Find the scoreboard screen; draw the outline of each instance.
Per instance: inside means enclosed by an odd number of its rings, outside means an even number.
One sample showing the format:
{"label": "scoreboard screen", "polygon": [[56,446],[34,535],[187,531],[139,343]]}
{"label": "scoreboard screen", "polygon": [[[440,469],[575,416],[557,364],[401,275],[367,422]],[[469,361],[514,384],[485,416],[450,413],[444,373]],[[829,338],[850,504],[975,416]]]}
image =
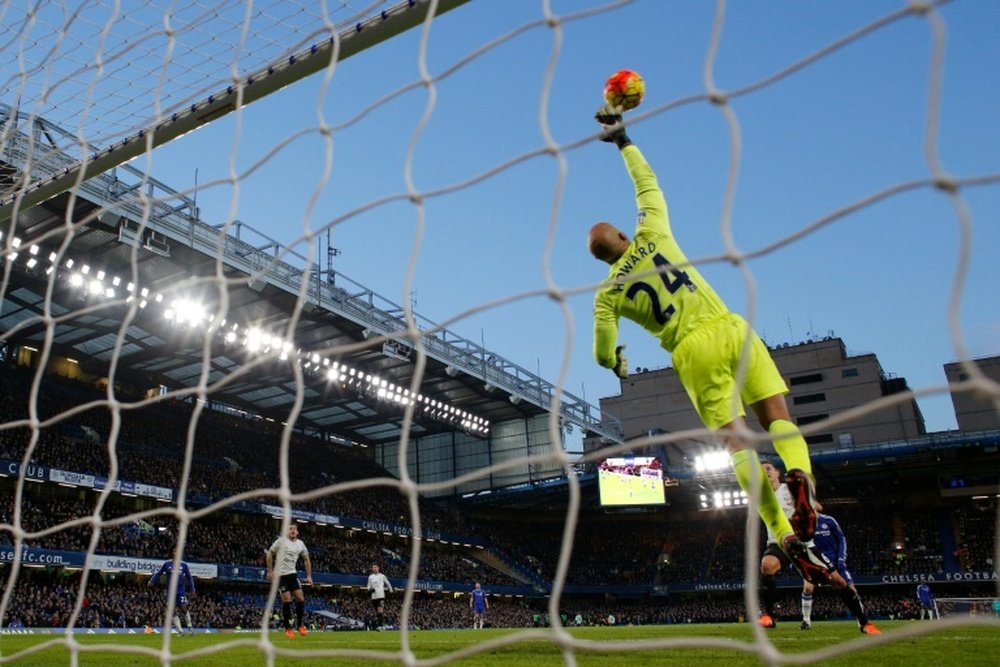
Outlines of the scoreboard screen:
{"label": "scoreboard screen", "polygon": [[652,457],[607,458],[598,465],[598,486],[601,507],[659,505],[665,505],[665,495],[662,466],[658,458]]}

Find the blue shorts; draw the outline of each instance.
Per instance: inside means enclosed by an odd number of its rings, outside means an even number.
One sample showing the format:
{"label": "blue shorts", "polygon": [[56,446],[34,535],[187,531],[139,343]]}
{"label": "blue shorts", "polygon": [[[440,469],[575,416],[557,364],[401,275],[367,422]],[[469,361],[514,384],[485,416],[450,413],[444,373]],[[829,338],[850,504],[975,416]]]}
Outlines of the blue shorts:
{"label": "blue shorts", "polygon": [[186,606],[188,603],[188,599],[186,593],[182,593],[178,592],[175,598],[175,606]]}

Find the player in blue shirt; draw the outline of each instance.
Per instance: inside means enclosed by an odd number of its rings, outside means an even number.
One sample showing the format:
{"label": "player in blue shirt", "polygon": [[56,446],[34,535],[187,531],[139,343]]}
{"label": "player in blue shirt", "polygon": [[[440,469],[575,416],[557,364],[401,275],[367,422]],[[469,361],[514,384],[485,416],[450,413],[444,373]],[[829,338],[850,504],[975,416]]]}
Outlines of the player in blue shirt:
{"label": "player in blue shirt", "polygon": [[[822,512],[818,514],[816,532],[814,536],[814,545],[834,564],[837,571],[848,586],[838,591],[846,606],[855,616],[862,632],[868,634],[881,634],[874,624],[870,623],[851,575],[846,565],[847,545],[843,531],[834,517]],[[805,630],[811,628],[811,616],[814,585],[804,580],[801,597],[803,621],[801,627]]]}
{"label": "player in blue shirt", "polygon": [[475,586],[470,595],[470,607],[473,611],[474,615],[474,629],[483,629],[485,611],[489,608],[488,600],[484,590],[482,590],[480,583],[476,582]]}
{"label": "player in blue shirt", "polygon": [[[188,564],[181,560],[177,580],[175,602],[175,613],[173,621],[179,633],[183,636],[184,632],[179,614],[183,611],[189,634],[194,635],[194,629],[187,599],[195,593],[195,585]],[[148,583],[149,587],[156,586],[161,576],[166,576],[167,592],[169,594],[170,579],[173,573],[174,563],[172,559],[164,562],[157,573],[152,576]]]}
{"label": "player in blue shirt", "polygon": [[926,614],[927,620],[934,620],[935,617],[939,619],[940,617],[937,607],[935,598],[928,584],[922,583],[917,586],[916,593],[920,608],[920,617],[922,621]]}
{"label": "player in blue shirt", "polygon": [[[868,620],[856,588],[846,567],[846,541],[838,523],[830,516],[817,513],[816,529],[811,545],[821,558],[833,565],[828,581],[858,620],[861,632],[865,634],[881,634],[880,630]],[[761,560],[761,601],[764,611],[759,620],[761,626],[772,629],[776,627],[775,612],[776,576],[792,563],[787,553],[778,546],[778,540],[772,529],[765,522],[768,532],[768,544]],[[781,483],[781,473],[771,462],[765,462],[761,467],[783,512],[789,517],[795,510],[796,502],[786,484]],[[811,629],[811,615],[813,584],[805,576],[802,598],[803,615],[802,630]]]}

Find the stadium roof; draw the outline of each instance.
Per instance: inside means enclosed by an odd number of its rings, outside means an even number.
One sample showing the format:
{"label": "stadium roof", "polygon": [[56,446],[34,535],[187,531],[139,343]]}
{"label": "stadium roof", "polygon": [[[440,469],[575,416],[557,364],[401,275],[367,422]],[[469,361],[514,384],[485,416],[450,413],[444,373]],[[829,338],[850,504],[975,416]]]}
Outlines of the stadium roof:
{"label": "stadium roof", "polygon": [[[51,322],[51,353],[77,361],[84,372],[104,377],[114,365],[114,376],[141,388],[193,389],[204,379],[211,388],[210,400],[284,422],[296,400],[295,360],[303,375],[303,404],[297,426],[366,445],[399,440],[405,403],[415,402],[413,437],[458,430],[480,435],[475,426],[483,421],[495,423],[548,413],[557,388],[532,372],[412,313],[428,360],[416,395],[408,393],[418,360],[403,308],[340,274],[311,265],[302,256],[236,220],[226,228],[201,221],[194,201],[127,165],[83,182],[72,195],[62,194],[17,214],[15,225],[3,225],[4,263],[8,278],[3,294],[0,329],[8,344],[42,348]],[[26,158],[32,155],[33,179],[46,178],[74,161],[64,150],[75,138],[39,117],[14,130],[18,120],[8,107],[0,107],[8,138],[0,155],[0,198],[19,188]],[[619,439],[617,422],[577,396],[563,392],[559,412],[563,423],[613,440]],[[331,381],[330,368],[340,368],[339,380]],[[134,318],[122,327],[131,308]]]}

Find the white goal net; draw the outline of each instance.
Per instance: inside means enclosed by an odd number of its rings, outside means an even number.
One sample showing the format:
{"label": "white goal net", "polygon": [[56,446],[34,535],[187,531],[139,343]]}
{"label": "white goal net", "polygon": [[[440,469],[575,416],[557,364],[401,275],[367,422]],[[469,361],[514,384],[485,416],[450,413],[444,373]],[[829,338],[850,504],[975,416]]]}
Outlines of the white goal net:
{"label": "white goal net", "polygon": [[954,615],[961,615],[980,616],[985,618],[1000,617],[1000,598],[992,597],[976,597],[952,598],[937,598],[936,605],[936,610],[941,617],[946,617]]}
{"label": "white goal net", "polygon": [[[342,657],[435,665],[537,638],[556,644],[566,665],[589,653],[697,647],[755,654],[768,663],[788,661],[760,627],[745,644],[701,636],[594,642],[566,631],[559,612],[581,504],[575,464],[712,435],[700,429],[665,433],[582,457],[572,453],[582,431],[620,442],[619,426],[585,398],[620,390],[615,378],[591,359],[591,300],[604,271],[587,254],[584,239],[590,224],[606,218],[626,226],[634,211],[622,168],[592,122],[606,75],[624,66],[643,73],[647,99],[626,117],[629,132],[658,173],[682,247],[735,311],[744,312],[769,342],[820,316],[870,348],[898,351],[894,364],[925,362],[914,388],[803,427],[805,435],[918,398],[937,416],[954,396],[973,398],[1000,415],[1000,387],[970,360],[999,353],[996,304],[1000,154],[995,121],[995,7],[972,0],[861,3],[849,8],[780,4],[493,0],[143,0],[29,1],[0,4],[0,353],[7,404],[0,412],[0,460],[4,462],[0,623],[27,622],[32,570],[78,554],[58,622],[72,630],[47,641],[77,664],[84,652],[135,653],[166,663],[247,648],[266,659]],[[520,629],[429,658],[410,633],[426,616],[416,603],[426,569],[469,566],[427,500],[563,476],[567,477],[565,534],[546,583],[533,563],[505,565],[524,586],[551,584],[551,627]],[[377,555],[405,571],[406,589],[396,603],[401,640],[396,652],[288,645],[271,620],[281,609],[279,579],[262,580],[265,544],[241,517],[255,513],[280,520],[280,532],[305,523],[316,575],[327,554],[309,541],[329,531],[406,534],[408,551],[384,548]],[[94,649],[73,634],[102,624],[91,585],[101,570],[154,572],[165,559],[191,560],[188,544],[201,549],[194,576],[211,580],[250,549],[261,601],[253,618],[226,615],[240,594],[228,594],[213,620],[249,634],[189,651],[166,631],[155,646],[109,641]],[[184,578],[172,575],[154,607],[113,610],[116,627],[170,626]],[[991,623],[990,598],[942,600],[942,624]],[[749,520],[746,553],[747,608],[757,609],[759,521]],[[668,357],[637,328],[622,329],[634,363],[665,365]],[[365,586],[371,557],[350,539],[337,539],[343,559],[360,553],[353,587]],[[865,638],[794,655],[794,660],[818,662],[843,651],[866,650]],[[348,628],[365,620],[342,601],[322,613]],[[890,642],[941,628],[916,624],[885,635]],[[939,381],[941,363],[963,362],[961,380]],[[38,646],[1,654],[4,665],[30,660]]]}

